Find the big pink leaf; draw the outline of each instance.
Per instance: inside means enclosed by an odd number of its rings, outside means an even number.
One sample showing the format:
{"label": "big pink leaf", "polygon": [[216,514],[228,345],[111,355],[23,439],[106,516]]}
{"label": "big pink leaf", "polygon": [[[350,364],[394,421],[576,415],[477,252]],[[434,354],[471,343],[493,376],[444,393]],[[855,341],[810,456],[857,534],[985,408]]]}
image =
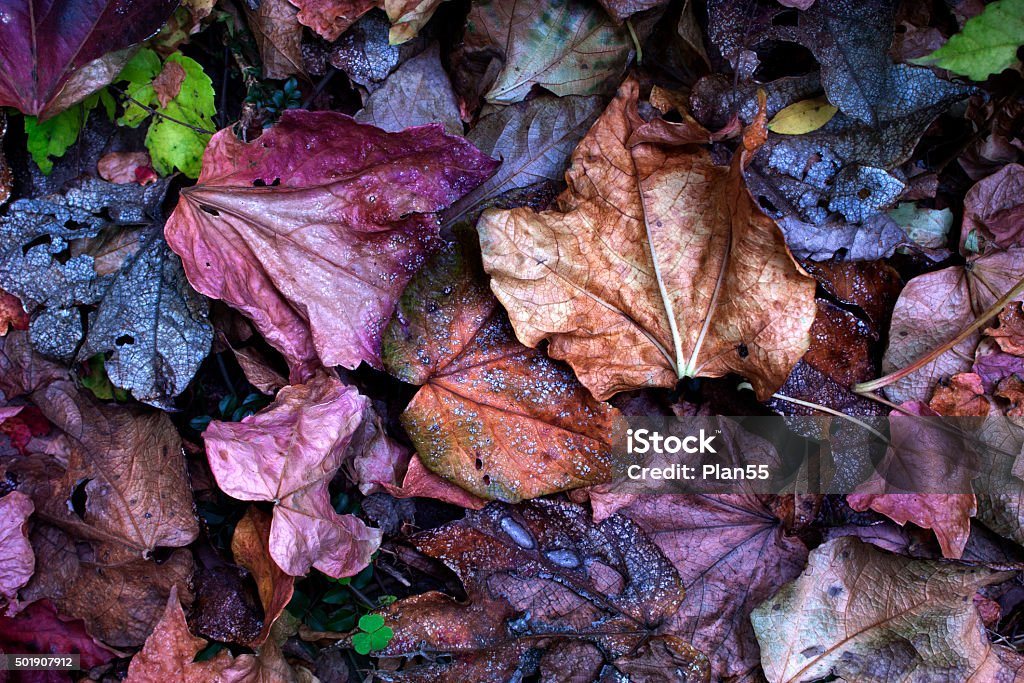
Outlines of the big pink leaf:
{"label": "big pink leaf", "polygon": [[440,125],[422,126],[391,134],[334,112],[288,111],[274,127],[250,144],[239,141],[229,129],[215,135],[206,151],[198,184],[185,190],[165,229],[168,243],[182,258],[188,279],[199,292],[223,300],[248,315],[268,341],[283,353],[292,368],[292,381],[307,381],[316,365],[355,367],[363,361],[380,368],[380,337],[406,284],[427,256],[440,245],[435,214],[486,180],[498,165],[461,138],[446,134]]}
{"label": "big pink leaf", "polygon": [[0,605],[11,603],[10,608],[5,608],[9,613],[17,611],[16,599],[18,590],[31,578],[34,568],[34,555],[28,539],[28,519],[34,510],[34,506],[30,497],[17,491],[13,491],[0,499]]}
{"label": "big pink leaf", "polygon": [[27,114],[48,118],[109,83],[132,55],[124,49],[147,38],[159,29],[177,6],[177,0],[148,0],[141,2],[129,0],[0,0],[0,106],[12,106]]}
{"label": "big pink leaf", "polygon": [[335,378],[320,374],[307,384],[284,387],[270,407],[237,423],[212,422],[204,434],[210,466],[220,488],[229,495],[242,500],[271,501],[275,504],[269,539],[270,555],[278,566],[293,577],[305,574],[312,566],[334,577],[350,576],[364,568],[379,545],[381,534],[352,515],[337,515],[331,506],[328,485],[342,463],[352,437],[361,424],[367,399]]}

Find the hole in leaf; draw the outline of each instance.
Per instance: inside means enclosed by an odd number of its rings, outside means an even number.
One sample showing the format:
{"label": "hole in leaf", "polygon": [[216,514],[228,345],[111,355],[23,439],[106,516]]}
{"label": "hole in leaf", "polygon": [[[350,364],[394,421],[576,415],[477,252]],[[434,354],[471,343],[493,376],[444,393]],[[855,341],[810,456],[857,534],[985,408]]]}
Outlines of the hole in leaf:
{"label": "hole in leaf", "polygon": [[47,233],[36,238],[22,246],[23,255],[27,255],[30,250],[37,246],[53,244],[51,238]]}
{"label": "hole in leaf", "polygon": [[740,358],[746,359],[749,355],[749,350],[746,344],[740,343],[737,347],[737,352]]}
{"label": "hole in leaf", "polygon": [[475,466],[478,471],[482,470],[483,464],[482,459],[478,457],[475,461]]}
{"label": "hole in leaf", "polygon": [[135,339],[131,335],[125,334],[120,336],[115,339],[115,344],[119,346],[130,345],[135,343]]}
{"label": "hole in leaf", "polygon": [[200,204],[200,209],[205,212],[209,214],[214,216],[219,217],[219,211],[216,209],[205,204]]}
{"label": "hole in leaf", "polygon": [[78,481],[68,500],[69,509],[81,519],[85,521],[86,508],[88,495],[86,489],[87,485],[93,480],[86,478]]}
{"label": "hole in leaf", "polygon": [[489,486],[491,482],[491,479],[489,475],[484,475],[482,480],[484,484]]}

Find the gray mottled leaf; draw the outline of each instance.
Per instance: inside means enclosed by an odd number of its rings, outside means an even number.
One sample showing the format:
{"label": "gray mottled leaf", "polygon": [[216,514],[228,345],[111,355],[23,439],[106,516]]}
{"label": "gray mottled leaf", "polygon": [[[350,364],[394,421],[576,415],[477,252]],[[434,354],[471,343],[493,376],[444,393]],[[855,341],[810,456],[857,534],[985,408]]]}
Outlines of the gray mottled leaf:
{"label": "gray mottled leaf", "polygon": [[458,104],[450,81],[441,64],[438,45],[434,43],[427,50],[409,60],[388,77],[382,86],[371,94],[364,107],[355,117],[359,122],[371,124],[390,132],[398,132],[407,127],[439,122],[443,124],[447,132],[460,135],[464,133]]}
{"label": "gray mottled leaf", "polygon": [[545,96],[502,108],[482,118],[467,137],[484,154],[502,160],[502,164],[494,176],[454,205],[445,215],[445,222],[452,224],[465,217],[474,218],[488,200],[510,191],[545,182],[561,180],[570,154],[602,110],[605,100],[598,96],[570,96],[559,98]]}
{"label": "gray mottled leaf", "polygon": [[213,338],[205,301],[188,286],[180,262],[164,243],[159,208],[168,185],[166,181],[145,187],[113,184],[89,178],[65,194],[15,202],[0,224],[0,286],[21,298],[31,316],[30,334],[37,350],[67,363],[99,353],[107,353],[106,368],[114,384],[131,391],[138,400],[162,407],[185,388],[208,351]]}

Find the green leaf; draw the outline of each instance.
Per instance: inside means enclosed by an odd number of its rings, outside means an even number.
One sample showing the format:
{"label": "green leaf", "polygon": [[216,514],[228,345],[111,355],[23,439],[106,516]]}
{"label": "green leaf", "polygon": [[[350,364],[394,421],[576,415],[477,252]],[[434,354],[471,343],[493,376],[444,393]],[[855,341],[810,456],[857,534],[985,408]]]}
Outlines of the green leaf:
{"label": "green leaf", "polygon": [[[155,116],[150,126],[146,139],[146,144],[151,156],[154,168],[162,175],[167,175],[177,168],[188,177],[197,178],[201,169],[203,152],[211,136],[200,132],[162,116]],[[211,80],[197,62],[176,52],[169,57],[166,62],[176,62],[184,69],[186,76],[178,95],[163,108],[156,109],[160,113],[201,129],[212,130],[216,127],[212,118],[216,112],[214,89]]]}
{"label": "green leaf", "polygon": [[379,650],[384,649],[391,640],[394,634],[392,629],[388,627],[383,627],[370,635],[370,640],[371,650]]}
{"label": "green leaf", "polygon": [[988,5],[981,14],[968,20],[961,32],[951,37],[947,43],[930,55],[911,61],[916,64],[937,66],[978,81],[984,80],[991,75],[1002,71],[1016,63],[1016,51],[1024,42],[1024,0],[1000,0]]}
{"label": "green leaf", "polygon": [[[116,81],[128,81],[125,91],[126,95],[146,106],[152,106],[157,103],[156,95],[151,84],[153,79],[160,73],[162,66],[159,56],[152,50],[143,48],[135,56],[122,70]],[[150,112],[130,100],[126,100],[124,113],[117,121],[118,125],[134,128],[150,116]]]}
{"label": "green leaf", "polygon": [[53,170],[53,158],[60,158],[77,139],[88,115],[88,110],[80,103],[41,123],[35,116],[25,116],[24,123],[27,136],[27,148],[36,164],[46,176]]}
{"label": "green leaf", "polygon": [[88,374],[80,377],[81,385],[88,389],[98,398],[102,400],[115,400],[123,402],[128,400],[130,394],[123,389],[114,386],[107,373],[105,366],[105,358],[103,353],[97,353],[88,359]]}
{"label": "green leaf", "polygon": [[352,644],[357,653],[362,655],[366,655],[372,650],[372,643],[370,634],[360,632],[352,636]]}
{"label": "green leaf", "polygon": [[120,81],[127,81],[131,84],[138,85],[148,84],[161,71],[162,65],[159,57],[152,49],[144,48],[139,50],[122,70],[115,80]]}
{"label": "green leaf", "polygon": [[359,619],[358,625],[361,630],[370,633],[374,632],[384,626],[385,619],[380,614],[366,614]]}

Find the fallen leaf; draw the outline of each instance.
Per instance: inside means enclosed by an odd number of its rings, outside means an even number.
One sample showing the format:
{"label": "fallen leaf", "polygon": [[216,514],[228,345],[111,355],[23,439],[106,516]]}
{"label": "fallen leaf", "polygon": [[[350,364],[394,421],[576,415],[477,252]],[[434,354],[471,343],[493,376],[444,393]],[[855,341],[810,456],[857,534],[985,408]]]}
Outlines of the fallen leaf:
{"label": "fallen leaf", "polygon": [[[441,210],[488,178],[497,165],[463,140],[444,134],[440,126],[426,126],[389,134],[333,112],[307,112],[286,110],[279,123],[251,144],[238,141],[230,130],[218,132],[207,149],[200,183],[185,190],[164,231],[171,248],[181,255],[190,281],[201,293],[220,299],[248,315],[270,344],[282,352],[292,369],[292,381],[307,380],[318,365],[356,367],[361,361],[380,368],[380,336],[402,289],[425,257],[439,246],[433,212]],[[294,229],[295,220],[301,220],[302,230]]]}
{"label": "fallen leaf", "polygon": [[271,365],[263,354],[257,348],[246,348],[238,349],[232,348],[232,351],[248,382],[261,392],[267,395],[272,395],[288,384],[287,378],[277,372]]}
{"label": "fallen leaf", "polygon": [[[560,647],[574,647],[573,669],[581,665],[581,649],[597,659],[597,670],[603,663],[611,680],[625,680],[623,670],[634,671],[645,663],[659,671],[673,671],[673,680],[692,683],[710,680],[706,659],[682,639],[661,633],[661,628],[678,607],[684,593],[676,569],[634,523],[618,515],[595,525],[581,506],[551,500],[538,500],[514,508],[495,504],[455,522],[412,538],[419,551],[441,560],[459,575],[469,598],[464,604],[436,591],[399,601],[382,612],[395,637],[376,655],[385,658],[424,652],[451,655],[451,660],[379,675],[386,681],[422,681],[513,680],[539,667],[542,680],[559,680],[567,661],[554,656]],[[540,649],[540,662],[528,653]]]}
{"label": "fallen leaf", "polygon": [[[1024,250],[1015,248],[970,260],[967,267],[955,266],[921,275],[909,281],[900,296],[893,311],[888,347],[883,358],[882,372],[887,373],[908,366],[932,350],[952,340],[1018,282],[1024,275]],[[975,351],[981,339],[981,332],[976,332],[935,360],[883,389],[889,399],[896,402],[929,400],[936,382],[970,370]]]}
{"label": "fallen leaf", "polygon": [[432,472],[424,466],[418,455],[413,455],[409,462],[407,470],[402,481],[401,486],[386,484],[384,488],[393,496],[397,498],[405,498],[422,497],[434,499],[460,507],[477,510],[482,508],[489,502],[470,493]]}
{"label": "fallen leaf", "polygon": [[980,376],[987,390],[991,391],[998,382],[1014,374],[1024,375],[1024,357],[1010,354],[1001,351],[998,346],[989,339],[983,339],[976,352],[970,371]]}
{"label": "fallen leaf", "polygon": [[4,4],[0,31],[0,42],[4,47],[0,52],[0,106],[10,106],[45,120],[109,84],[132,55],[128,47],[144,40],[156,32],[178,4],[173,0],[138,3],[128,0],[70,0],[55,7],[40,0],[27,0],[23,2]]}
{"label": "fallen leaf", "polygon": [[167,61],[160,72],[151,83],[161,108],[167,108],[170,102],[179,95],[183,84],[186,78],[186,72],[179,62]]}
{"label": "fallen leaf", "polygon": [[878,339],[887,328],[892,310],[903,287],[903,283],[898,272],[885,261],[825,262],[805,263],[808,271],[828,294],[843,304],[856,307],[863,311],[870,325],[872,337]]}
{"label": "fallen leaf", "polygon": [[[951,253],[948,247],[948,239],[954,220],[952,212],[948,209],[932,209],[918,206],[910,202],[902,202],[886,213],[906,234],[917,250],[923,251],[932,261],[940,262],[950,257]],[[905,246],[904,251],[911,253],[916,250]]]}
{"label": "fallen leaf", "polygon": [[361,493],[365,495],[379,491],[382,484],[396,484],[398,475],[406,466],[412,453],[411,449],[391,438],[387,433],[381,417],[381,413],[373,402],[368,401],[365,405],[361,425],[351,440],[346,458],[351,469],[353,481],[357,482]]}
{"label": "fallen leaf", "polygon": [[264,613],[263,626],[258,636],[246,644],[252,647],[258,647],[266,641],[276,620],[280,617],[294,594],[294,578],[280,569],[271,557],[269,547],[272,523],[272,516],[251,505],[235,528],[231,543],[231,549],[235,562],[248,569],[256,583]]}
{"label": "fallen leaf", "polygon": [[961,233],[961,250],[984,254],[998,249],[1024,245],[1024,190],[1024,166],[1017,164],[1008,164],[1000,170],[976,183],[964,196],[964,215]]}
{"label": "fallen leaf", "polygon": [[[156,170],[163,175],[169,175],[177,168],[188,177],[195,178],[199,176],[204,150],[210,139],[209,134],[201,131],[214,129],[213,117],[217,112],[212,82],[198,62],[177,52],[168,58],[164,68],[177,63],[185,75],[177,94],[164,105],[160,99],[148,104],[161,104],[157,111],[165,116],[155,115],[146,134],[146,146],[149,151]],[[154,97],[158,96],[154,80]]]}
{"label": "fallen leaf", "polygon": [[1003,646],[991,645],[971,598],[979,588],[1005,578],[1007,574],[976,567],[904,558],[881,551],[847,536],[829,542],[812,551],[805,573],[751,613],[751,619],[762,650],[761,661],[769,683],[809,683],[830,676],[866,683],[888,681],[912,671],[915,679],[974,681],[1013,681],[1020,670],[1021,662],[1003,664]]}
{"label": "fallen leaf", "polygon": [[[441,63],[438,43],[434,42],[426,50],[404,63],[384,81],[383,86],[373,92],[367,100],[365,106],[355,117],[357,121],[375,126],[389,132],[399,132],[408,127],[437,122],[443,124],[446,131],[453,135],[462,135],[463,128],[458,105],[449,79]],[[490,153],[481,149],[486,154]]]}
{"label": "fallen leaf", "polygon": [[462,244],[448,244],[410,283],[384,336],[384,362],[391,375],[422,387],[402,414],[402,423],[427,468],[479,497],[513,502],[609,480],[613,471],[611,447],[621,430],[619,411],[590,397],[565,366],[551,361],[542,352],[522,346],[515,338],[502,309],[487,287],[475,243],[464,240]]}
{"label": "fallen leaf", "polygon": [[443,214],[446,224],[454,224],[462,220],[474,220],[490,201],[503,194],[539,183],[554,183],[562,180],[572,151],[601,112],[605,100],[597,96],[567,96],[563,97],[539,96],[527,101],[503,107],[481,118],[466,136],[483,154],[501,159],[501,165],[493,176],[457,202]]}
{"label": "fallen leaf", "polygon": [[780,386],[809,344],[808,331],[815,315],[814,283],[793,261],[775,224],[757,209],[742,183],[738,156],[731,169],[714,165],[708,153],[693,146],[671,151],[666,145],[643,142],[644,123],[637,113],[637,83],[627,80],[619,94],[576,149],[566,178],[570,188],[557,199],[557,210],[538,213],[525,209],[485,212],[479,222],[485,267],[492,278],[491,287],[508,312],[519,339],[531,347],[548,337],[548,355],[568,361],[584,385],[601,401],[617,392],[650,386],[673,387],[681,377],[717,377],[733,371],[748,378],[763,400]]}
{"label": "fallen leaf", "polygon": [[786,107],[777,113],[768,123],[768,130],[777,134],[794,135],[805,134],[819,129],[829,122],[839,109],[831,104],[824,97],[800,101]]}
{"label": "fallen leaf", "polygon": [[18,590],[28,582],[34,572],[35,560],[31,545],[28,540],[28,519],[34,510],[33,502],[28,496],[18,491],[13,491],[0,498],[0,600],[4,601],[0,615],[12,616],[18,612],[17,598]]}
{"label": "fallen leaf", "polygon": [[[306,76],[301,49],[302,35],[303,13],[295,8],[301,9],[304,3],[285,0],[261,0],[256,10],[247,9],[246,15],[260,53],[263,77],[269,79],[285,79],[292,75]],[[305,2],[306,6],[318,4],[314,2]]]}
{"label": "fallen leaf", "polygon": [[6,335],[9,330],[27,330],[29,326],[29,318],[20,300],[15,296],[5,291],[0,290],[0,336]]}
{"label": "fallen leaf", "polygon": [[392,25],[388,36],[390,45],[399,45],[413,39],[430,19],[443,0],[383,0],[383,7]]}
{"label": "fallen leaf", "polygon": [[101,178],[111,183],[120,184],[138,183],[140,185],[146,185],[157,181],[158,177],[152,166],[152,162],[147,152],[110,152],[100,158],[97,164],[97,170]]}
{"label": "fallen leaf", "polygon": [[220,489],[236,499],[274,502],[274,510],[269,542],[270,554],[277,566],[292,576],[302,576],[313,566],[332,577],[351,576],[364,569],[380,542],[381,534],[352,515],[338,515],[331,506],[328,485],[342,463],[350,441],[362,421],[365,398],[336,379],[320,374],[305,384],[283,388],[269,407],[236,423],[213,421],[203,434],[210,466]]}
{"label": "fallen leaf", "polygon": [[222,650],[212,657],[198,662],[194,659],[208,644],[205,639],[190,634],[176,590],[172,589],[163,616],[139,653],[134,656],[130,664],[126,681],[130,683],[148,683],[159,680],[186,683],[269,683],[297,683],[294,670],[288,665],[280,651],[272,642],[266,643],[258,655],[245,654],[233,657],[229,651]]}
{"label": "fallen leaf", "polygon": [[[805,563],[807,549],[799,539],[789,535],[769,497],[746,495],[645,495],[617,503],[619,514],[636,522],[671,561],[680,575],[685,591],[683,601],[661,630],[688,640],[709,658],[714,679],[749,682],[758,680],[759,650],[749,620],[750,611],[785,583],[798,576]],[[596,511],[606,496],[592,494]]]}
{"label": "fallen leaf", "polygon": [[579,0],[558,0],[542,4],[517,2],[513,0],[486,0],[472,5],[463,40],[465,58],[472,60],[499,60],[501,66],[485,95],[487,102],[508,104],[524,100],[536,84],[559,96],[609,93],[624,70],[632,45],[627,30],[617,25],[595,4],[588,4]]}
{"label": "fallen leaf", "polygon": [[951,377],[948,382],[937,386],[928,406],[937,413],[944,416],[979,417],[987,416],[992,412],[993,408],[986,396],[984,385],[981,377],[972,373],[959,373]]}
{"label": "fallen leaf", "polygon": [[601,4],[611,17],[620,22],[624,21],[635,14],[666,5],[668,0],[599,0]]}
{"label": "fallen leaf", "polygon": [[1024,306],[1018,303],[1009,305],[1001,311],[998,317],[998,327],[985,329],[983,334],[995,340],[1001,350],[1006,353],[1024,357]]}
{"label": "fallen leaf", "polygon": [[971,18],[965,23],[961,32],[952,36],[947,43],[934,52],[912,62],[920,64],[934,65],[968,77],[977,81],[981,81],[1014,65],[1017,61],[1017,50],[1024,42],[1024,3],[1020,0],[1001,0],[988,4],[980,15]]}
{"label": "fallen leaf", "polygon": [[[13,174],[8,164],[1,148],[0,149],[0,206],[6,203],[10,196],[13,188]],[[7,130],[7,122],[6,113],[0,113],[0,144],[1,146]]]}
{"label": "fallen leaf", "polygon": [[402,63],[403,58],[407,59],[416,54],[417,41],[400,46],[390,44],[388,39],[390,26],[387,16],[383,11],[373,10],[368,12],[337,40],[323,59],[332,66],[346,73],[353,82],[363,86],[374,86],[382,81]]}
{"label": "fallen leaf", "polygon": [[328,41],[335,41],[340,36],[365,13],[379,5],[378,0],[289,0],[292,4],[299,9],[298,16],[299,23],[312,29],[323,38]]}
{"label": "fallen leaf", "polygon": [[88,635],[81,620],[61,618],[49,601],[41,600],[32,603],[13,617],[0,617],[0,651],[41,654],[64,653],[75,653],[79,655],[81,668],[88,669],[107,663],[121,654],[97,641]]}
{"label": "fallen leaf", "polygon": [[212,329],[207,321],[207,304],[188,285],[178,259],[163,240],[160,209],[168,184],[158,183],[145,187],[111,184],[88,178],[65,194],[15,201],[0,222],[0,286],[19,298],[30,313],[32,343],[40,352],[65,362],[86,359],[98,353],[108,354],[104,364],[114,386],[129,390],[138,400],[159,406],[168,406],[172,398],[184,390],[208,352],[212,339]]}

